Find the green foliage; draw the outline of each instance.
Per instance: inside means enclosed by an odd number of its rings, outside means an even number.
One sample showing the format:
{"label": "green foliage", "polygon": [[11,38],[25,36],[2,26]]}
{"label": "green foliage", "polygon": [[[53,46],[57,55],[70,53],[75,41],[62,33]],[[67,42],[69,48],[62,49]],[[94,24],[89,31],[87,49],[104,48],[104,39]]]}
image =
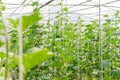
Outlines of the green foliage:
{"label": "green foliage", "polygon": [[102,15],[106,18],[108,18],[108,15]]}
{"label": "green foliage", "polygon": [[8,63],[9,69],[16,68],[14,67],[18,66],[19,62],[19,60],[18,56],[9,56],[9,62]]}
{"label": "green foliage", "polygon": [[31,6],[38,6],[39,5],[38,1],[34,1],[36,2],[32,2]]}
{"label": "green foliage", "polygon": [[64,7],[63,10],[63,12],[68,12],[68,8],[66,7]]}
{"label": "green foliage", "polygon": [[2,16],[2,10],[3,12],[6,8],[3,4],[2,0],[0,2],[0,16]]}
{"label": "green foliage", "polygon": [[8,19],[14,28],[16,28],[18,25],[18,19],[16,20],[10,18]]}
{"label": "green foliage", "polygon": [[[22,27],[23,31],[28,27],[31,25],[32,25],[36,23],[43,18],[41,17],[38,10],[37,10],[33,12],[33,14],[26,16],[22,16]],[[9,21],[12,25],[12,27],[16,28],[17,27],[19,23],[18,19],[15,20],[10,18],[8,19]]]}
{"label": "green foliage", "polygon": [[48,53],[49,51],[45,49],[34,53],[29,54],[25,54],[23,57],[23,63],[25,68],[25,72],[28,72],[30,69],[44,61],[52,56],[53,55],[51,55]]}
{"label": "green foliage", "polygon": [[0,47],[2,47],[4,43],[0,40]]}
{"label": "green foliage", "polygon": [[[103,76],[104,80],[118,80],[120,79],[119,74],[120,76],[120,72],[118,68],[120,67],[120,60],[119,53],[120,45],[119,32],[120,28],[119,11],[118,11],[114,14],[115,18],[115,20],[113,19],[109,19],[109,15],[103,15],[106,20],[102,22],[102,26],[101,31],[99,27],[98,20],[95,20],[88,22],[79,18],[77,22],[72,22],[70,18],[66,15],[60,13],[62,12],[65,13],[69,12],[67,7],[62,8],[62,3],[59,4],[63,10],[57,14],[54,24],[50,23],[50,19],[47,24],[38,24],[38,21],[41,20],[41,17],[38,10],[38,2],[33,2],[32,5],[35,8],[32,15],[27,16],[23,16],[22,18],[23,24],[22,22],[23,32],[23,52],[25,53],[23,57],[24,62],[23,62],[25,69],[25,80],[33,79],[34,80],[97,80],[101,79],[101,76]],[[14,30],[10,30],[9,34],[10,38],[10,51],[17,54],[18,44],[17,36],[17,32],[14,28]],[[17,67],[15,66],[18,65],[19,60],[18,59],[18,55],[17,58],[14,54],[15,57],[10,57],[10,63],[9,61],[11,68]],[[30,49],[34,47],[45,48],[47,49],[37,52],[29,53],[30,52],[29,48]],[[18,22],[11,19],[9,20],[13,25],[13,27],[17,26]],[[55,54],[53,56],[48,54],[48,50],[45,50],[48,49],[52,51],[51,52]],[[99,32],[102,31],[101,33]]]}
{"label": "green foliage", "polygon": [[119,80],[120,78],[120,69],[115,69],[117,70],[112,70],[111,73],[113,79]]}
{"label": "green foliage", "polygon": [[22,16],[22,29],[24,30],[29,26],[36,23],[43,18],[39,15],[39,11],[35,11],[34,13],[28,16]]}
{"label": "green foliage", "polygon": [[0,58],[4,58],[6,55],[4,52],[0,52]]}
{"label": "green foliage", "polygon": [[[48,53],[50,52],[46,49],[44,49],[36,52],[25,54],[23,56],[23,61],[24,69],[25,73],[29,71],[29,70],[42,62],[46,60],[52,56],[52,55]],[[14,56],[12,57],[13,56],[9,57],[10,61],[9,59],[9,68],[16,68],[14,67],[18,66],[19,62],[19,60],[18,56]],[[2,54],[0,55],[4,57]]]}

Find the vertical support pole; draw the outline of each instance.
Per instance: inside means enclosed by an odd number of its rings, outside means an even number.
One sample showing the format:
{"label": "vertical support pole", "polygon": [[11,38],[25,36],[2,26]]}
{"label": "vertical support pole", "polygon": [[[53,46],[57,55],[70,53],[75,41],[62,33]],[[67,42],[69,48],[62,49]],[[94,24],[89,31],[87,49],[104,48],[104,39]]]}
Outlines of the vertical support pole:
{"label": "vertical support pole", "polygon": [[102,59],[102,41],[101,37],[102,39],[101,32],[102,28],[101,27],[101,0],[99,0],[99,56],[100,68],[100,76],[101,80],[103,80],[103,72]]}
{"label": "vertical support pole", "polygon": [[23,53],[22,40],[22,18],[20,16],[19,20],[18,33],[18,46],[19,60],[19,80],[23,80],[23,58],[22,55],[23,57],[22,51]]}

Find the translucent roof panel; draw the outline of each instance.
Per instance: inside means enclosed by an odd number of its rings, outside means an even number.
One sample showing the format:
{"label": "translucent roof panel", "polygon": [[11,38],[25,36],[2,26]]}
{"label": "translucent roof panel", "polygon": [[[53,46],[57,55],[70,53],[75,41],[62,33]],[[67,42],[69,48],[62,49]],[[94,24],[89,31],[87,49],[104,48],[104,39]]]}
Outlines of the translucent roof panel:
{"label": "translucent roof panel", "polygon": [[[67,14],[69,15],[67,16],[70,16],[72,20],[76,20],[79,16],[80,17],[83,19],[90,20],[94,19],[98,19],[99,13],[99,0],[57,0],[53,0],[51,3],[45,6],[40,9],[40,12],[44,18],[42,19],[46,21],[49,19],[47,18],[52,18],[53,20],[58,13],[56,12],[60,11],[60,7],[57,5],[62,1],[62,3],[63,7],[67,7],[69,11]],[[16,17],[22,14],[22,15],[29,14],[32,12],[33,8],[32,9],[31,4],[33,1],[37,1],[39,2],[39,6],[41,6],[48,2],[49,1],[51,0],[3,0],[3,1],[6,6],[6,10],[2,13],[4,14],[4,18],[13,17]],[[120,0],[100,0],[101,11],[101,15],[107,14],[112,16],[115,11],[120,9]],[[21,3],[24,2],[23,4]],[[11,15],[12,13],[12,16]]]}

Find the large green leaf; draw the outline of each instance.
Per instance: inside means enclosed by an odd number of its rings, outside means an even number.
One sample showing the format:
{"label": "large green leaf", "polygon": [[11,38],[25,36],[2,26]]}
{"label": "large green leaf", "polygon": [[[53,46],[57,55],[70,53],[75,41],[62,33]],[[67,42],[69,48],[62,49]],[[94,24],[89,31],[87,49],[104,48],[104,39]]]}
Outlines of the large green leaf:
{"label": "large green leaf", "polygon": [[33,24],[38,22],[38,21],[42,19],[42,18],[39,13],[39,11],[35,11],[34,13],[28,16],[22,16],[22,26],[23,30],[27,28],[29,26]]}
{"label": "large green leaf", "polygon": [[[42,19],[42,17],[40,15],[39,11],[37,10],[35,11],[30,15],[22,16],[22,29],[24,30],[29,26],[33,24],[38,22],[38,21]],[[19,23],[18,19],[15,20],[10,18],[8,19],[9,21],[12,25],[12,27],[16,28],[17,27]]]}
{"label": "large green leaf", "polygon": [[17,56],[12,56],[14,57],[9,56],[9,61],[8,62],[9,68],[13,68],[17,66],[18,66],[19,62],[19,57]]}
{"label": "large green leaf", "polygon": [[43,61],[44,61],[52,56],[50,55],[52,54],[47,54],[50,52],[46,49],[40,51],[38,51],[34,53],[24,55],[23,59],[24,59],[23,65],[24,63],[25,72],[26,72],[38,64],[39,64]]}
{"label": "large green leaf", "polygon": [[[52,55],[48,53],[50,52],[46,49],[45,49],[32,53],[24,54],[23,57],[23,63],[25,71],[25,74],[27,72],[32,68],[38,64],[39,64],[52,56]],[[17,65],[18,65],[19,61],[18,56],[14,57],[12,57],[10,58],[9,67],[13,68],[14,67]]]}

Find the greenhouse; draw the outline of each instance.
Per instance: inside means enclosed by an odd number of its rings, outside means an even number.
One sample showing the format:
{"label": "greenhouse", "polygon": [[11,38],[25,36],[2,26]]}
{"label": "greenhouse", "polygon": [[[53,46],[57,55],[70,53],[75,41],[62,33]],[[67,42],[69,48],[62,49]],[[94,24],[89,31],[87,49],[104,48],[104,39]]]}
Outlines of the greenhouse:
{"label": "greenhouse", "polygon": [[120,80],[120,0],[0,0],[0,80]]}

